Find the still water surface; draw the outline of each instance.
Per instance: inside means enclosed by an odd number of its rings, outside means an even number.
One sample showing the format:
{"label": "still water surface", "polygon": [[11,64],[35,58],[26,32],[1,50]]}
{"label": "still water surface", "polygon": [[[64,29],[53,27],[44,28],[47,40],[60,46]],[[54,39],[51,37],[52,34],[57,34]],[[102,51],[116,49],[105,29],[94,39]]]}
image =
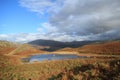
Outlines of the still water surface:
{"label": "still water surface", "polygon": [[34,55],[28,58],[26,59],[28,59],[30,63],[38,61],[36,62],[39,62],[47,60],[58,60],[69,59],[82,58],[88,58],[85,56],[79,56],[75,54],[42,54],[38,55]]}

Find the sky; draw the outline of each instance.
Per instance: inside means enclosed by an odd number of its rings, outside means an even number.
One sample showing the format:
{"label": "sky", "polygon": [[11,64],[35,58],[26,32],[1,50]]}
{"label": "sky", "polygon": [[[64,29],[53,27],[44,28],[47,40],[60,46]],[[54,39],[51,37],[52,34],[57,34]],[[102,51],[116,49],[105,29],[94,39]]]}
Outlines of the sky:
{"label": "sky", "polygon": [[105,40],[120,39],[120,0],[0,0],[0,40],[5,40],[19,42],[27,42],[38,39],[44,39],[62,41],[74,41],[93,40]]}

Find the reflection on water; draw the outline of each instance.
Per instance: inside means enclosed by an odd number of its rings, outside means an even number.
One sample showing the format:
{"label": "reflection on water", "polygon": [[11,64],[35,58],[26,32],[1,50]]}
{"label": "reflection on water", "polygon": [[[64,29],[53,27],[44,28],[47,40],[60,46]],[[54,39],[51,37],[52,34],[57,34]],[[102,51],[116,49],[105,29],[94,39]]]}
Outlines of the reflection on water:
{"label": "reflection on water", "polygon": [[69,59],[82,58],[88,58],[85,56],[80,56],[73,54],[42,54],[38,55],[34,55],[28,58],[25,58],[23,59],[31,63],[33,62],[37,62],[47,60],[58,60]]}

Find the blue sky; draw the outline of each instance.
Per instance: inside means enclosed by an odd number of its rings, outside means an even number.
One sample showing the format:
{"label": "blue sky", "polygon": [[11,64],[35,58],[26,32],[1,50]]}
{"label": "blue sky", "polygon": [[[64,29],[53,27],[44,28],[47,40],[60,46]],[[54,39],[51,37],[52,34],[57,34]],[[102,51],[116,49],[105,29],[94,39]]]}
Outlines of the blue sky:
{"label": "blue sky", "polygon": [[13,33],[11,34],[16,33],[27,33],[36,32],[38,27],[40,27],[42,22],[46,21],[47,20],[46,17],[47,16],[41,17],[38,15],[37,15],[34,13],[20,6],[19,2],[17,1],[19,0],[0,0],[0,12],[1,10],[0,19],[0,34],[8,34]]}
{"label": "blue sky", "polygon": [[61,41],[74,41],[93,40],[103,40],[120,39],[120,0],[0,0],[0,40],[6,40],[16,42],[27,42],[38,39],[47,39]]}

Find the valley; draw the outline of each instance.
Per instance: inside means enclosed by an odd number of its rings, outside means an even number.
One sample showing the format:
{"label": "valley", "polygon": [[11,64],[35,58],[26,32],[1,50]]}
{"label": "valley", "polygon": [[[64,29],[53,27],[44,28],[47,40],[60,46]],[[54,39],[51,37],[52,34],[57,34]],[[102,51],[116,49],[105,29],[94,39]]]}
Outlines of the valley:
{"label": "valley", "polygon": [[[89,79],[95,80],[97,79],[98,80],[100,79],[105,80],[109,79],[110,76],[111,80],[115,79],[118,80],[119,80],[120,76],[120,68],[119,70],[120,62],[120,41],[118,40],[116,41],[98,42],[98,41],[87,43],[82,44],[82,47],[80,44],[76,44],[75,43],[76,47],[72,47],[65,44],[65,45],[62,49],[61,45],[60,48],[56,50],[57,49],[51,49],[55,51],[50,51],[44,49],[48,48],[47,49],[51,47],[51,45],[47,45],[48,43],[44,42],[47,43],[43,45],[31,44],[27,43],[23,44],[16,43],[5,41],[0,41],[0,80],[85,80],[83,79],[91,80]],[[33,63],[28,63],[27,59],[23,61],[20,59],[29,57],[31,56],[36,56],[35,61],[31,62]],[[79,56],[80,58],[77,57],[74,57],[66,58],[71,55],[75,55]],[[54,44],[54,47],[58,45],[58,44],[51,43]],[[43,61],[37,61],[36,59],[41,60],[43,59]],[[47,55],[51,56],[50,58],[46,57]],[[62,59],[60,60],[59,61],[60,55]],[[42,57],[36,55],[43,55]],[[64,60],[64,58],[65,54],[66,56]],[[85,57],[83,58],[82,59],[81,57]],[[58,54],[59,56],[59,57],[57,56]]]}
{"label": "valley", "polygon": [[120,0],[0,0],[0,80],[120,80]]}

